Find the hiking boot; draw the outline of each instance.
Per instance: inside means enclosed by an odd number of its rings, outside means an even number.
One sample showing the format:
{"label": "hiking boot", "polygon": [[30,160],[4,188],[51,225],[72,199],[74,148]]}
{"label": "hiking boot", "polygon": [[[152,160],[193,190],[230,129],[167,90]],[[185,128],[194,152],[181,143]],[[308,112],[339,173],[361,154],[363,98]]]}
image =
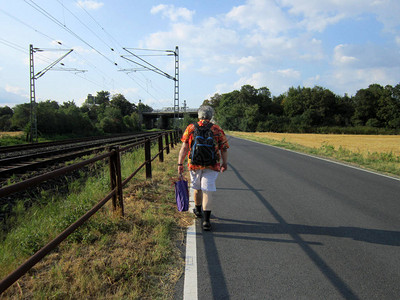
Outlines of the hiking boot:
{"label": "hiking boot", "polygon": [[209,210],[204,210],[204,221],[202,225],[203,229],[204,230],[208,231],[211,230],[211,226],[210,221],[211,211]]}
{"label": "hiking boot", "polygon": [[211,225],[210,221],[204,221],[202,225],[203,229],[204,230],[208,231],[211,230]]}
{"label": "hiking boot", "polygon": [[202,213],[200,209],[199,211],[196,207],[195,209],[194,207],[193,212],[196,216],[198,218],[202,218]]}

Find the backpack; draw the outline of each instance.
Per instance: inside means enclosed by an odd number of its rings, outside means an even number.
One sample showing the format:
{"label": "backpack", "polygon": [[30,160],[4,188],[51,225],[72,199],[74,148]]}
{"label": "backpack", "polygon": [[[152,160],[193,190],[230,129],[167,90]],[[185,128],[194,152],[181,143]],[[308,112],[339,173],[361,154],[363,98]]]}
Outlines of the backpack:
{"label": "backpack", "polygon": [[208,166],[213,165],[217,163],[217,157],[215,149],[214,139],[214,135],[210,128],[214,125],[211,123],[209,123],[205,126],[200,126],[196,123],[194,123],[195,129],[193,135],[193,139],[191,147],[190,160],[191,158],[191,164],[195,165]]}

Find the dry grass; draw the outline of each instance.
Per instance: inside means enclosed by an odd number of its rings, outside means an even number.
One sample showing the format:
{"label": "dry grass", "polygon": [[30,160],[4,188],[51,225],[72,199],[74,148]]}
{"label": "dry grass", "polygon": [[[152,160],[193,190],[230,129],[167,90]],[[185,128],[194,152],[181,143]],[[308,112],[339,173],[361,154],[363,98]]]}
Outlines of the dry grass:
{"label": "dry grass", "polygon": [[[266,138],[279,141],[283,140],[290,143],[294,143],[308,147],[315,148],[319,148],[325,145],[329,145],[333,146],[337,149],[341,147],[350,151],[363,154],[370,153],[389,153],[391,152],[395,155],[400,155],[400,135],[350,135],[328,134],[302,134],[280,133],[260,133],[251,133],[251,135],[255,137]],[[233,132],[234,135],[240,137],[248,136],[250,133],[237,132]]]}
{"label": "dry grass", "polygon": [[98,237],[92,242],[81,243],[75,242],[63,242],[56,251],[49,255],[2,295],[0,299],[172,299],[175,285],[184,271],[184,260],[180,248],[183,244],[186,227],[193,222],[193,217],[188,213],[177,212],[172,182],[176,177],[176,161],[179,149],[175,148],[169,155],[165,155],[165,163],[153,162],[153,180],[143,180],[144,174],[138,174],[124,191],[125,216],[121,218],[113,214],[109,204],[99,213],[91,218],[98,223],[104,222],[103,226],[97,226],[88,234]]}
{"label": "dry grass", "polygon": [[0,137],[7,136],[15,137],[20,136],[21,136],[25,133],[22,131],[16,131],[14,132],[0,132]]}

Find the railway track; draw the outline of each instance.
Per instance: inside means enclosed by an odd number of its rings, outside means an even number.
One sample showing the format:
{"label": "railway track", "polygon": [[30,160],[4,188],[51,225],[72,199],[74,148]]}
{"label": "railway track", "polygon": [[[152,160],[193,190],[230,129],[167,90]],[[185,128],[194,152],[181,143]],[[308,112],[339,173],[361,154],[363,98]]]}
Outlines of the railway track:
{"label": "railway track", "polygon": [[62,167],[66,161],[105,151],[108,147],[116,145],[125,145],[137,142],[144,139],[156,136],[161,132],[153,132],[151,133],[124,135],[114,137],[110,137],[79,139],[57,142],[42,143],[4,147],[0,147],[0,188],[6,185],[11,179],[14,180],[21,178],[25,179],[29,178],[29,173],[36,174],[46,172],[46,169],[53,168]]}

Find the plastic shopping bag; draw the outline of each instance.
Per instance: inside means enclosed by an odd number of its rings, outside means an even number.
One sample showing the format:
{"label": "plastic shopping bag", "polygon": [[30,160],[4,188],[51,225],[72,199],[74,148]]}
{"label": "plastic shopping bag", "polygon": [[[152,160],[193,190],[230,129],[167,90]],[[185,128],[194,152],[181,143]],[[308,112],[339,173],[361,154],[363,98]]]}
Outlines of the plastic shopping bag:
{"label": "plastic shopping bag", "polygon": [[184,180],[182,176],[181,176],[178,181],[175,182],[175,190],[176,202],[178,210],[179,211],[188,211],[189,205],[189,195],[188,184],[187,180]]}

